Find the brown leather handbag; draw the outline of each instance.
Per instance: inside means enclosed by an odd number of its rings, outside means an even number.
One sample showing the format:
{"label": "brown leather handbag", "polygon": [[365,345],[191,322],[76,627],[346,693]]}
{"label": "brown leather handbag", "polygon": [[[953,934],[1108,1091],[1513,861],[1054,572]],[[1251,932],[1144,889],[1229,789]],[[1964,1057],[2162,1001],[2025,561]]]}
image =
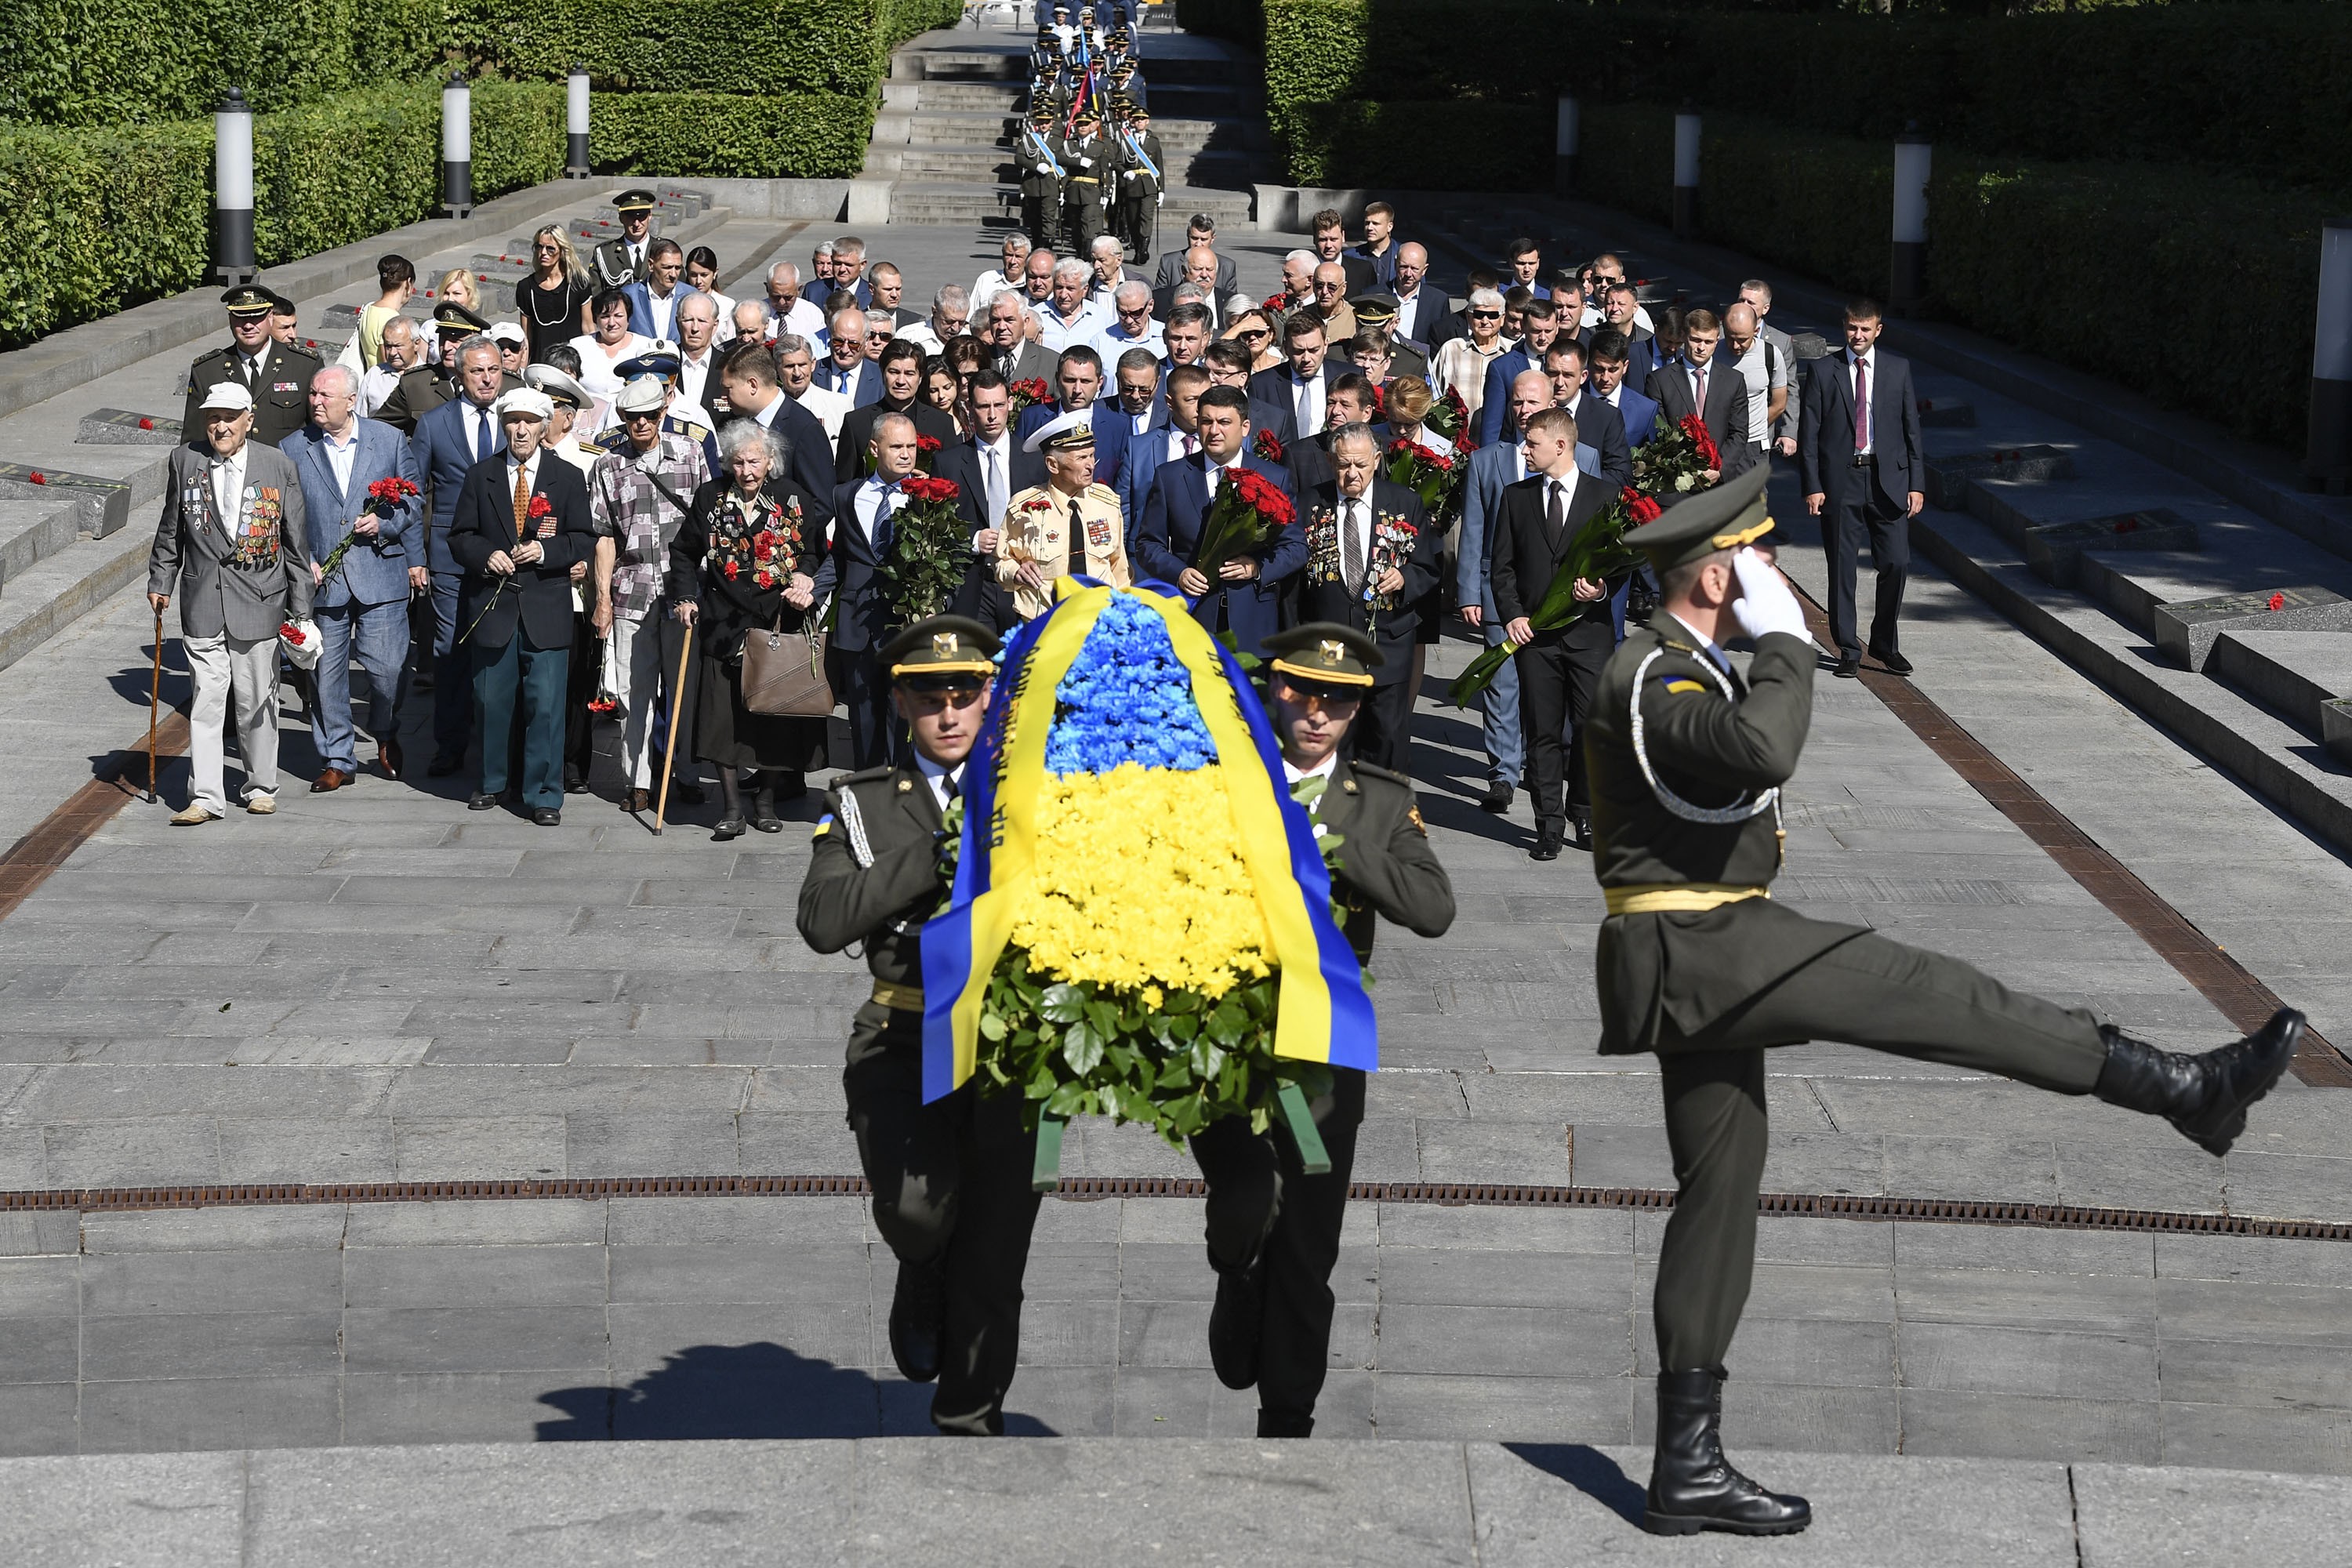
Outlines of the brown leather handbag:
{"label": "brown leather handbag", "polygon": [[744,637],[740,677],[741,700],[747,711],[772,716],[817,718],[830,716],[836,703],[825,672],[824,616],[811,613],[799,631],[785,632],[777,627],[751,629]]}

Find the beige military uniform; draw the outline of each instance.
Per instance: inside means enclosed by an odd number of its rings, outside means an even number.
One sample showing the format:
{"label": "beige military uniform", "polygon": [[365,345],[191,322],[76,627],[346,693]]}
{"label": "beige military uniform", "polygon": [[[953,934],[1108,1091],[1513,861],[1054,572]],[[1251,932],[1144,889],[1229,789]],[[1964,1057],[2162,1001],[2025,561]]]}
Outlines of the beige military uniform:
{"label": "beige military uniform", "polygon": [[[1017,612],[1024,621],[1042,614],[1053,604],[1052,583],[1058,577],[1078,574],[1118,587],[1131,586],[1131,574],[1125,547],[1123,513],[1116,493],[1107,486],[1092,483],[1073,499],[1045,486],[1025,489],[1012,497],[1001,529],[996,566],[997,581],[1012,594]],[[1034,561],[1046,585],[1042,594],[1020,580],[1020,566]]]}

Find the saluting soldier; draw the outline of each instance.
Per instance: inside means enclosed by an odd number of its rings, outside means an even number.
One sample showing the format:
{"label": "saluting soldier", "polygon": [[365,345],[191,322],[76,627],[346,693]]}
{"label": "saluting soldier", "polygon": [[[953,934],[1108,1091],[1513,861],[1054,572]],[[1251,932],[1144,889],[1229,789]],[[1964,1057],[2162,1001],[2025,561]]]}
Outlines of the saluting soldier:
{"label": "saluting soldier", "polygon": [[599,288],[618,289],[629,283],[646,280],[650,274],[650,262],[646,253],[650,245],[653,212],[657,199],[651,191],[631,188],[612,198],[623,235],[594,246],[590,257]]}
{"label": "saluting soldier", "polygon": [[1063,195],[1073,255],[1090,256],[1093,240],[1106,231],[1108,184],[1117,178],[1119,153],[1114,143],[1101,133],[1100,112],[1091,99],[1076,110],[1074,132],[1064,143],[1066,177]]}
{"label": "saluting soldier", "polygon": [[[1662,605],[1645,626],[1631,630],[1605,666],[1587,732],[1596,874],[1608,903],[1596,953],[1604,1054],[1658,1054],[1667,1135],[1680,1187],[1661,1247],[1654,1302],[1659,1359],[1657,1441],[1644,1524],[1654,1533],[1788,1533],[1810,1522],[1806,1501],[1763,1489],[1724,1459],[1717,1433],[1725,1359],[1750,1285],[1767,1130],[1764,1049],[1818,1038],[1979,1070],[2163,1117],[2217,1157],[2244,1131],[2247,1110],[2283,1073],[2304,1027],[2301,1015],[2283,1009],[2257,1034],[2201,1056],[2168,1054],[2082,1012],[2014,992],[1960,961],[1901,945],[1866,928],[1812,921],[1769,897],[1782,859],[1779,790],[1792,774],[1806,737],[1817,656],[1795,597],[1773,563],[1761,467],[1687,500],[1628,536],[1662,577]],[[1743,679],[1720,646],[1742,633],[1754,639],[1755,656]]]}
{"label": "saluting soldier", "polygon": [[215,386],[226,384],[242,387],[252,396],[251,442],[272,447],[308,424],[310,380],[322,366],[318,357],[276,341],[270,327],[278,296],[258,285],[244,285],[227,289],[222,296],[233,342],[199,355],[191,367],[182,422],[183,431],[194,432],[204,429],[204,400]]}
{"label": "saluting soldier", "polygon": [[899,714],[912,730],[912,756],[903,764],[850,773],[836,784],[819,823],[798,907],[798,929],[814,950],[829,953],[861,941],[875,985],[855,1016],[844,1079],[849,1121],[872,1191],[875,1224],[899,1262],[887,1331],[895,1364],[911,1382],[939,1381],[930,1415],[942,1433],[1001,1436],[1003,1402],[1015,1371],[1024,1269],[1040,1197],[1031,1188],[1036,1134],[1024,1131],[1020,1096],[981,1096],[977,1079],[929,1105],[922,1101],[922,925],[943,904],[951,877],[940,847],[953,834],[964,764],[985,716],[998,640],[975,621],[939,616],[897,633],[880,650]]}
{"label": "saluting soldier", "polygon": [[[1246,1118],[1222,1118],[1190,1141],[1207,1185],[1207,1248],[1219,1282],[1208,1331],[1213,1367],[1226,1387],[1259,1389],[1259,1437],[1307,1437],[1325,1375],[1335,1300],[1328,1280],[1338,1257],[1357,1132],[1363,1115],[1366,1076],[1360,1068],[1332,1068],[1330,1089],[1308,1102],[1331,1166],[1327,1174],[1307,1174],[1286,1127],[1254,1133]],[[1429,842],[1411,783],[1401,774],[1345,758],[1342,744],[1382,657],[1370,639],[1351,626],[1315,621],[1267,637],[1266,698],[1292,797],[1308,811],[1318,841],[1337,846],[1332,894],[1346,909],[1344,930],[1360,963],[1369,964],[1379,915],[1433,939],[1448,930],[1456,910],[1451,882]]]}
{"label": "saluting soldier", "polygon": [[[479,314],[457,301],[445,300],[436,305],[432,319],[441,349],[439,363],[420,363],[404,372],[376,416],[413,437],[419,419],[457,395],[459,347],[470,337],[487,332],[490,324]],[[524,384],[514,374],[504,374],[500,391],[513,390]]]}
{"label": "saluting soldier", "polygon": [[1150,115],[1139,101],[1114,92],[1109,100],[1113,115],[1118,120],[1122,154],[1118,177],[1118,195],[1113,231],[1127,247],[1130,260],[1139,265],[1151,262],[1158,210],[1164,197],[1166,163],[1160,141],[1150,129]]}
{"label": "saluting soldier", "polygon": [[1063,143],[1055,133],[1056,111],[1050,100],[1034,96],[1028,124],[1016,140],[1015,153],[1020,163],[1024,231],[1049,246],[1060,231],[1066,158]]}
{"label": "saluting soldier", "polygon": [[1045,613],[1055,604],[1055,581],[1065,575],[1082,574],[1119,588],[1132,584],[1121,508],[1116,490],[1095,481],[1095,439],[1091,408],[1066,412],[1033,432],[1024,443],[1024,451],[1044,456],[1047,482],[1011,496],[1005,518],[989,521],[998,534],[995,575],[998,585],[1010,594],[1015,614],[1024,622]]}

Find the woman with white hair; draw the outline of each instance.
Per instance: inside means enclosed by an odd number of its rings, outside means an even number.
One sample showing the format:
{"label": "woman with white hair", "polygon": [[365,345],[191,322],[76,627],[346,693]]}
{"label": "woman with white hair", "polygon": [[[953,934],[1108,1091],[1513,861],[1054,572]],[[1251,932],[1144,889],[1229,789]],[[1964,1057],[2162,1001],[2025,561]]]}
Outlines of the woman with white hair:
{"label": "woman with white hair", "polygon": [[753,419],[740,418],[724,426],[717,437],[726,474],[698,488],[670,550],[667,588],[676,619],[693,630],[698,681],[690,723],[694,756],[717,767],[724,807],[713,837],[732,840],[747,830],[742,789],[753,794],[749,826],[767,834],[782,830],[776,803],[804,795],[806,772],[825,766],[826,717],[786,717],[753,712],[745,706],[741,690],[744,639],[753,629],[802,632],[821,611],[814,600],[814,575],[826,544],[818,503],[790,478],[787,440]]}
{"label": "woman with white hair", "polygon": [[1492,361],[1511,346],[1502,333],[1504,300],[1498,290],[1484,288],[1472,290],[1466,312],[1470,336],[1451,340],[1440,348],[1430,368],[1433,388],[1440,397],[1449,389],[1458,394],[1474,423],[1481,408],[1486,374]]}

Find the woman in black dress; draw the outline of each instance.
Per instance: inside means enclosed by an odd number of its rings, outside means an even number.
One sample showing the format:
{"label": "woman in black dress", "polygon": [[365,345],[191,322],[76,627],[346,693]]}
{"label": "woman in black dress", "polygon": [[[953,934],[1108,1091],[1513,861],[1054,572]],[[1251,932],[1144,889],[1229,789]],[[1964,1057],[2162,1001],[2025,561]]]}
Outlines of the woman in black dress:
{"label": "woman in black dress", "polygon": [[515,284],[516,307],[527,337],[530,363],[547,363],[547,351],[593,329],[585,311],[592,292],[586,270],[562,226],[548,226],[539,230],[533,240],[533,271]]}
{"label": "woman in black dress", "polygon": [[813,607],[814,576],[824,546],[814,500],[786,475],[788,454],[782,438],[748,418],[723,426],[718,438],[727,475],[698,487],[671,547],[667,588],[676,619],[694,628],[698,679],[692,729],[695,756],[717,766],[725,807],[713,837],[727,841],[746,831],[742,789],[752,792],[751,826],[769,834],[782,830],[775,802],[803,795],[806,771],[824,766],[827,719],[782,717],[751,712],[741,701],[740,678],[745,634],[756,626],[800,630]]}

